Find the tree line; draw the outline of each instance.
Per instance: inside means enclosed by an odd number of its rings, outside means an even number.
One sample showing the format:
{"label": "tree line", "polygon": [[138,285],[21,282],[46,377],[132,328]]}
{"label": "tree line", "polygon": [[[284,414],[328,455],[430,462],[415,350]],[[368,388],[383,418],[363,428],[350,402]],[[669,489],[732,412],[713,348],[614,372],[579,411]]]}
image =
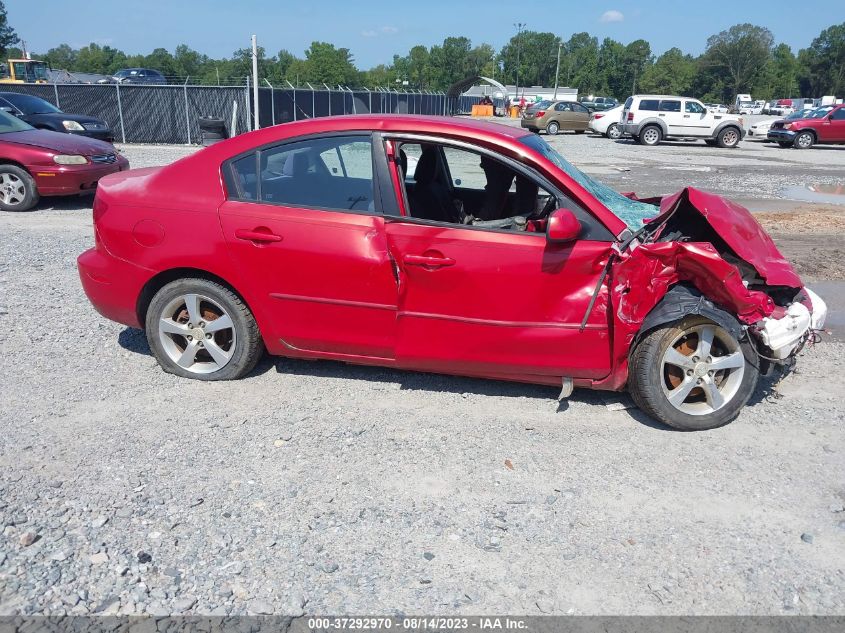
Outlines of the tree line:
{"label": "tree line", "polygon": [[[656,57],[648,41],[640,39],[624,44],[608,37],[601,40],[585,32],[574,34],[566,40],[551,32],[525,31],[515,35],[498,51],[488,44],[473,45],[468,37],[448,37],[435,46],[416,45],[404,55],[394,55],[392,64],[382,64],[364,71],[357,68],[351,50],[315,40],[301,57],[283,49],[274,55],[259,47],[259,77],[277,86],[305,84],[358,87],[385,87],[443,91],[457,81],[472,75],[490,76],[503,83],[515,84],[518,75],[520,86],[554,86],[558,55],[560,50],[559,85],[577,88],[581,94],[601,94],[622,99],[635,92],[692,95],[708,101],[731,102],[738,93],[749,93],[759,99],[845,94],[845,22],[823,30],[808,47],[795,53],[786,43],[776,43],[769,29],[751,24],[739,24],[708,38],[705,51],[696,57],[675,47]],[[253,68],[250,48],[237,49],[230,58],[214,59],[181,43],[172,53],[160,47],[145,55],[131,55],[113,47],[92,43],[77,49],[65,44],[31,56],[47,61],[53,69],[109,75],[124,67],[152,67],[167,76],[204,84],[243,84]],[[6,22],[5,9],[0,1],[0,50],[14,55],[17,36]]]}

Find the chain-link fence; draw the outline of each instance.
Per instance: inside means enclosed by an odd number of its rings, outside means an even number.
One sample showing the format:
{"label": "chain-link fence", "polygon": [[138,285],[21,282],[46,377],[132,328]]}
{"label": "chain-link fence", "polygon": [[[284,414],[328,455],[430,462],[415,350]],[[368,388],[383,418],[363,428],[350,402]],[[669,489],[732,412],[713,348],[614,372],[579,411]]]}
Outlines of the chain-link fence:
{"label": "chain-link fence", "polygon": [[[47,100],[66,112],[96,117],[110,124],[117,142],[198,144],[201,139],[198,118],[213,117],[222,119],[230,133],[241,133],[254,128],[252,112],[252,89],[244,86],[151,85],[23,84],[4,84],[1,89],[34,95]],[[386,90],[294,88],[290,87],[259,87],[259,114],[261,127],[311,118],[347,114],[383,113],[450,115],[468,111],[480,98],[472,97],[447,98],[445,94],[436,92]]]}

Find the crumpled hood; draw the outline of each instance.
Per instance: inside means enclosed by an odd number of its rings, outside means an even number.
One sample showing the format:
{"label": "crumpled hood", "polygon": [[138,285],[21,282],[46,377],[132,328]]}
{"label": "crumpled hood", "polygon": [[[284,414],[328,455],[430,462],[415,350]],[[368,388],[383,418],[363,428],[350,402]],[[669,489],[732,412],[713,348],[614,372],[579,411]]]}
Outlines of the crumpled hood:
{"label": "crumpled hood", "polygon": [[663,198],[660,203],[660,214],[648,224],[661,223],[671,215],[691,209],[701,215],[737,256],[752,266],[766,283],[773,286],[783,286],[800,288],[804,285],[792,266],[782,255],[772,240],[759,223],[747,209],[718,195],[708,193],[692,188],[687,188],[677,193]]}
{"label": "crumpled hood", "polygon": [[111,144],[87,137],[44,130],[35,129],[16,132],[4,133],[0,138],[4,142],[26,145],[42,148],[65,154],[79,154],[87,156],[115,153],[115,149]]}

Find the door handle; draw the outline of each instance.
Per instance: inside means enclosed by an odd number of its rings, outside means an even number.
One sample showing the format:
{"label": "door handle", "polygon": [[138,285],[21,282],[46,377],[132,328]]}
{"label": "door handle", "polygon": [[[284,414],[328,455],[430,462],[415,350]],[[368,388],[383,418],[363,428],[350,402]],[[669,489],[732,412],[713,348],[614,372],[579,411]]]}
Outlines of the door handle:
{"label": "door handle", "polygon": [[235,237],[243,240],[255,242],[280,242],[283,238],[280,236],[269,232],[254,230],[237,229],[235,232]]}
{"label": "door handle", "polygon": [[684,118],[690,118],[690,115],[686,114],[685,116],[684,114]]}
{"label": "door handle", "polygon": [[403,258],[404,263],[408,265],[419,266],[427,268],[437,268],[451,266],[455,264],[455,260],[451,258],[420,255],[405,255]]}

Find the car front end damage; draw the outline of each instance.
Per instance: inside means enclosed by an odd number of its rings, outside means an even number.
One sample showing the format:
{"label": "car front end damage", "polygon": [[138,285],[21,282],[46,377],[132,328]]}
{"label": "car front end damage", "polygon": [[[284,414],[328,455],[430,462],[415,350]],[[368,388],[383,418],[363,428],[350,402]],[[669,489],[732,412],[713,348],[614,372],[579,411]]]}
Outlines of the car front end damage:
{"label": "car front end damage", "polygon": [[747,343],[762,374],[769,373],[775,366],[790,366],[806,342],[815,340],[814,333],[824,327],[827,308],[822,298],[806,287],[753,216],[745,208],[712,194],[689,188],[660,200],[659,213],[618,249],[609,266],[608,294],[602,298],[614,321],[613,364],[616,369],[605,381],[590,384],[593,388],[622,389],[628,379],[628,355],[638,341],[652,328],[694,314],[702,315],[729,329],[739,327],[738,335]]}

